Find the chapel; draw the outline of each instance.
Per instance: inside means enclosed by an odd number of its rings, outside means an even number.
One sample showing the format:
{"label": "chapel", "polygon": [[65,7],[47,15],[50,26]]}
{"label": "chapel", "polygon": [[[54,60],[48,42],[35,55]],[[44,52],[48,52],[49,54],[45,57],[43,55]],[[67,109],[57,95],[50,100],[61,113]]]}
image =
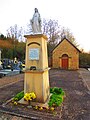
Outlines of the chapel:
{"label": "chapel", "polygon": [[66,38],[64,38],[58,43],[60,44],[56,44],[58,45],[53,49],[52,54],[52,67],[55,68],[68,69],[75,70],[79,69],[79,56],[80,50]]}

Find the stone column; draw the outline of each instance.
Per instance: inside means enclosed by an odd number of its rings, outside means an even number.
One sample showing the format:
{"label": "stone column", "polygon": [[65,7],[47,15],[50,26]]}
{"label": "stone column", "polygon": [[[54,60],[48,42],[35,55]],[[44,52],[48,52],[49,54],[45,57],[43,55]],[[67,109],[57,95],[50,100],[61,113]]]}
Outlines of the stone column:
{"label": "stone column", "polygon": [[48,69],[49,71],[48,67],[48,63],[47,46],[47,37],[45,35],[41,34],[37,34],[33,35],[26,35],[25,37],[27,38],[26,45],[26,61],[25,59],[26,65],[25,75],[24,84],[24,93],[33,92],[36,94],[36,102],[45,103],[47,100],[49,96],[49,78]]}

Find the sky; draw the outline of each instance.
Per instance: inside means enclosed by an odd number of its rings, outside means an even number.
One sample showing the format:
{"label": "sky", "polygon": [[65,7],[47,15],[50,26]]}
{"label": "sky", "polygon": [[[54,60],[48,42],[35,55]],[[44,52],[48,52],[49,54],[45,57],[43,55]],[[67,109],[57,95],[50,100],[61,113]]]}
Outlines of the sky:
{"label": "sky", "polygon": [[29,22],[32,17],[34,13],[34,8],[38,8],[39,12],[41,16],[41,19],[45,18],[46,19],[51,19],[58,20],[59,24],[63,27],[70,29],[70,32],[72,32],[76,40],[76,41],[79,45],[80,50],[82,48],[83,48],[85,52],[90,52],[90,42],[89,38],[90,30],[90,0],[0,0],[0,33],[6,35],[6,31],[10,26],[14,26],[16,24],[23,27],[24,26]]}

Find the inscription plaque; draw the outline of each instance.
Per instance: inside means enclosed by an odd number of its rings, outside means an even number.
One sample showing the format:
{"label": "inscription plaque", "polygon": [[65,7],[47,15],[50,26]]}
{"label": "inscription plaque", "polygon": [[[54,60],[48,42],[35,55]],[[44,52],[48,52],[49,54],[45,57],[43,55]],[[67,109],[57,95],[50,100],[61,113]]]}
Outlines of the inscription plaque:
{"label": "inscription plaque", "polygon": [[39,48],[30,48],[29,51],[29,60],[39,60]]}

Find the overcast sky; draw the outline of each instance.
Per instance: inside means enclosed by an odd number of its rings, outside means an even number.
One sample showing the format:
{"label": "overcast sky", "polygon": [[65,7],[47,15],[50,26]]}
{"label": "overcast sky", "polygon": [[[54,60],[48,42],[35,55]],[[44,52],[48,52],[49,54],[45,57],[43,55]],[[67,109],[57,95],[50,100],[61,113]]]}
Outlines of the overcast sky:
{"label": "overcast sky", "polygon": [[90,51],[90,36],[89,38],[90,30],[90,0],[0,0],[0,33],[6,34],[6,30],[11,26],[15,25],[16,24],[20,26],[25,26],[29,21],[32,18],[34,11],[35,6],[37,8],[38,8],[40,14],[42,19],[44,18],[47,19],[53,19],[58,20],[60,25],[66,27],[64,28],[69,28],[70,30],[73,34],[77,41],[79,45],[80,43],[80,48],[84,48],[85,51]]}

